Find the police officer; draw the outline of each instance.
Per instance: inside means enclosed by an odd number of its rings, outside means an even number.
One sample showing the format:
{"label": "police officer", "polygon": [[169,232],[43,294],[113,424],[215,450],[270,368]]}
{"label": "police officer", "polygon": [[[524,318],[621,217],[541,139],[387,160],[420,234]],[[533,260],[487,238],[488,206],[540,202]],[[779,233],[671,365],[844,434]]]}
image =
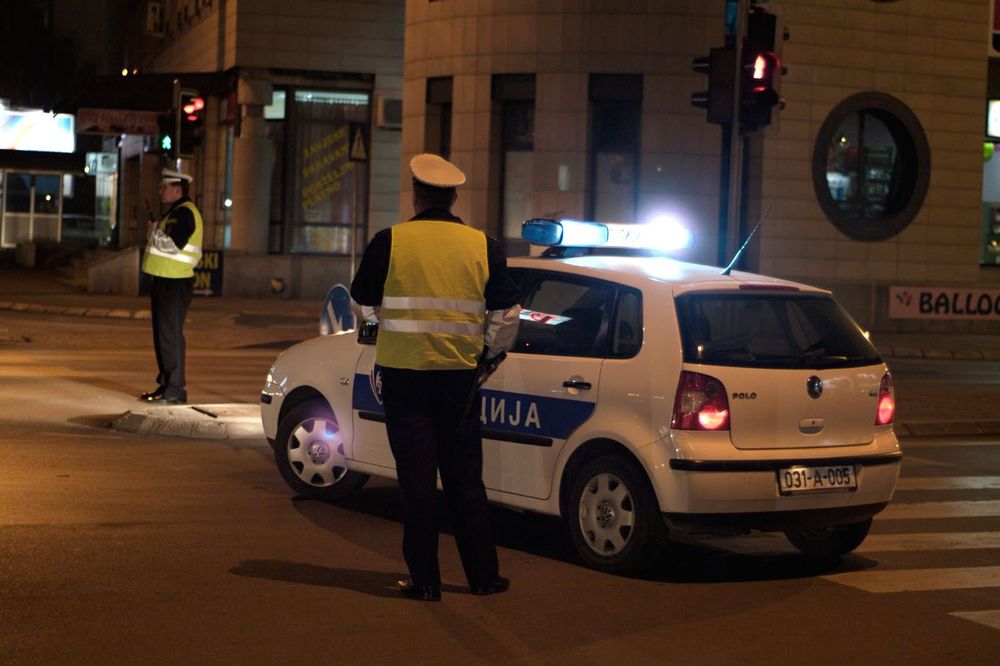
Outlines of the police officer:
{"label": "police officer", "polygon": [[508,275],[505,257],[499,242],[468,226],[450,212],[465,176],[458,167],[436,155],[420,154],[409,163],[413,179],[414,218],[376,234],[365,250],[350,292],[361,306],[375,306],[379,323],[375,363],[382,376],[382,395],[389,443],[395,459],[403,506],[403,554],[411,576],[397,583],[398,592],[412,599],[435,601],[441,598],[441,579],[438,562],[438,523],[435,494],[438,471],[452,519],[464,572],[473,594],[484,595],[507,591],[510,581],[500,575],[482,473],[482,454],[478,402],[468,409],[477,389],[477,365],[510,348],[515,340],[520,308],[518,290]]}
{"label": "police officer", "polygon": [[188,196],[192,176],[169,170],[163,170],[159,190],[161,204],[170,208],[159,222],[150,222],[141,271],[151,276],[150,290],[153,337],[158,370],[155,389],[140,396],[141,400],[159,403],[186,404],[184,320],[193,295],[194,269],[202,255],[203,221],[200,212]]}

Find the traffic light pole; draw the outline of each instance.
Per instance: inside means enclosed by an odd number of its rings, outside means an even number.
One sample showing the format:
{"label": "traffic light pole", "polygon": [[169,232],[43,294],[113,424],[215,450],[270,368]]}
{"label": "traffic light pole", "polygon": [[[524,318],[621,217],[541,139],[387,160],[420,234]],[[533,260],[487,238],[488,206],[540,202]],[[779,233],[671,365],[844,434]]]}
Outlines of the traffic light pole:
{"label": "traffic light pole", "polygon": [[740,222],[742,206],[743,185],[743,149],[744,143],[740,126],[741,112],[741,70],[743,42],[745,37],[749,0],[739,0],[735,26],[734,43],[736,70],[733,80],[733,110],[731,124],[724,131],[728,130],[728,189],[725,222],[719,233],[720,265],[726,266],[740,246]]}

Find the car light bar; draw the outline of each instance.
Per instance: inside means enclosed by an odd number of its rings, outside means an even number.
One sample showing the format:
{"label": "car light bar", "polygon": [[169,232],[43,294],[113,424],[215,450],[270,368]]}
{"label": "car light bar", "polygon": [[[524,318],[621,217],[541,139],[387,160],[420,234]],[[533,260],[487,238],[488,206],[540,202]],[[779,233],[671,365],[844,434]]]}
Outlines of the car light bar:
{"label": "car light bar", "polygon": [[691,233],[671,217],[662,217],[648,224],[633,224],[605,223],[567,219],[558,220],[539,218],[526,220],[522,225],[521,237],[533,245],[587,247],[607,247],[665,251],[679,250],[689,246],[691,242]]}

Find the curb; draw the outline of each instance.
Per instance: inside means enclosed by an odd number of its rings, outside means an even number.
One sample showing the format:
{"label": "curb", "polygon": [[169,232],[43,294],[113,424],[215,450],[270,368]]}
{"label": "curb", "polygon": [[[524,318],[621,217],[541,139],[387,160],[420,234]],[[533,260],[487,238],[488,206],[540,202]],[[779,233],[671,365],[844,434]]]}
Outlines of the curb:
{"label": "curb", "polygon": [[111,425],[112,429],[143,435],[155,435],[207,439],[233,439],[244,440],[265,438],[260,416],[260,407],[255,404],[212,404],[208,405],[180,405],[158,406],[128,411],[114,420]]}
{"label": "curb", "polygon": [[122,309],[74,307],[35,304],[22,302],[8,301],[0,301],[0,310],[24,311],[36,313],[59,315],[127,319],[151,319],[151,311],[147,309],[134,310]]}

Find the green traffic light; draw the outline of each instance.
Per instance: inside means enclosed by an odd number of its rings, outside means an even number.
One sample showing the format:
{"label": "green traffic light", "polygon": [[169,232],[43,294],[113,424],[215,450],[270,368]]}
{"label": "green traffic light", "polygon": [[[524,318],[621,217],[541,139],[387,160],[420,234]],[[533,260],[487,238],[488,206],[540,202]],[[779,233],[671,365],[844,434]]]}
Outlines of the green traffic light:
{"label": "green traffic light", "polygon": [[172,149],[172,140],[170,135],[162,135],[160,142],[161,150],[168,151]]}

